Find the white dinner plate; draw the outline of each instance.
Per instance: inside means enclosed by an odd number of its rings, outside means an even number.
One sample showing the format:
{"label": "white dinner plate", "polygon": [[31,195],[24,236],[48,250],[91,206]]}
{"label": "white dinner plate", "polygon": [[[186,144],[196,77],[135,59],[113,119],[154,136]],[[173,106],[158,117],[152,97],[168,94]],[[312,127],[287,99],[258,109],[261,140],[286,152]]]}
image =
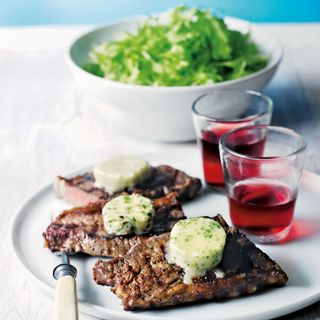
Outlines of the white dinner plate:
{"label": "white dinner plate", "polygon": [[[289,276],[289,280],[286,286],[282,288],[271,289],[251,296],[220,302],[208,302],[169,309],[134,312],[122,311],[121,302],[115,295],[111,293],[109,288],[96,285],[92,278],[92,267],[97,258],[81,256],[81,257],[72,256],[71,260],[78,270],[77,284],[80,311],[92,315],[110,319],[134,319],[138,320],[149,319],[181,319],[186,320],[203,319],[242,319],[251,320],[268,319],[289,313],[311,304],[320,299],[320,279],[319,275],[320,265],[320,177],[309,172],[304,172],[302,179],[296,208],[294,225],[289,239],[286,243],[278,245],[260,245],[259,247],[273,259],[280,264]],[[16,215],[12,224],[11,236],[14,252],[26,272],[46,293],[53,295],[55,285],[55,281],[52,276],[52,269],[61,262],[59,258],[43,247],[42,233],[50,223],[52,217],[56,216],[61,210],[69,207],[66,203],[55,198],[53,187],[49,185],[38,192],[26,203],[20,209]],[[226,196],[222,193],[214,192],[203,189],[201,196],[192,202],[183,206],[187,216],[222,214],[229,222]],[[202,176],[200,159],[195,149],[191,151],[179,151],[148,155],[144,156],[154,165],[164,163],[172,165],[192,175]]]}

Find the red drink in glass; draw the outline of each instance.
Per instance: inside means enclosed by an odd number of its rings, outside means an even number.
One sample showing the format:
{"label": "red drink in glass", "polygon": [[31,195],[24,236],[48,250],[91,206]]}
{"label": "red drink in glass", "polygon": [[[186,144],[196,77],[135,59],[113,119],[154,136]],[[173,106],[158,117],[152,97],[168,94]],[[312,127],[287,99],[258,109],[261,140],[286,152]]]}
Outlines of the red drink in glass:
{"label": "red drink in glass", "polygon": [[[224,177],[220,160],[219,143],[220,138],[223,134],[232,129],[232,125],[225,125],[224,128],[220,127],[219,130],[205,131],[202,132],[202,137],[200,140],[200,147],[202,156],[204,175],[206,182],[210,185],[218,186],[219,185],[224,185]],[[249,135],[242,131],[237,137],[237,144],[235,147],[234,151],[247,155],[259,157],[258,156],[262,156],[264,145],[265,138],[253,137]],[[251,171],[251,175],[249,172],[245,172],[247,177],[255,175],[257,169],[256,167],[253,169],[247,168],[247,171]],[[235,167],[232,173],[233,175],[237,175],[237,167]]]}
{"label": "red drink in glass", "polygon": [[200,145],[202,156],[204,175],[204,177],[207,183],[213,185],[224,185],[224,179],[221,165],[220,161],[219,144],[219,140],[222,134],[218,134],[214,132],[208,131],[204,131],[200,140]]}
{"label": "red drink in glass", "polygon": [[239,153],[243,155],[255,157],[261,157],[263,154],[265,142],[265,136],[257,135],[252,134],[248,129],[248,131],[244,128],[243,130],[235,133],[234,138],[236,141],[236,143],[233,148],[233,151]]}
{"label": "red drink in glass", "polygon": [[279,184],[272,182],[258,182],[252,179],[240,183],[234,186],[230,196],[228,197],[230,210],[231,219],[234,225],[249,234],[262,235],[260,236],[276,234],[283,231],[288,228],[291,224],[293,217],[296,197],[291,194],[289,187],[283,184]]}
{"label": "red drink in glass", "polygon": [[[270,123],[273,108],[271,99],[257,92],[238,89],[226,90],[217,90],[203,95],[194,101],[192,108],[193,121],[202,157],[204,177],[208,184],[214,186],[223,186],[225,183],[220,160],[219,141],[224,134],[231,130],[241,127],[257,124],[261,124],[266,125]],[[254,146],[255,145],[251,145],[251,150]],[[244,146],[247,147],[247,142]]]}
{"label": "red drink in glass", "polygon": [[[223,165],[223,169],[231,219],[234,225],[243,231],[254,241],[265,243],[272,243],[281,241],[288,235],[292,223],[299,182],[303,168],[306,145],[304,138],[292,130],[280,127],[261,125],[254,125],[236,129],[225,134],[220,140],[220,151]],[[249,154],[253,144],[255,148],[254,155]],[[263,153],[257,157],[256,153]],[[247,140],[247,146],[244,145]]]}

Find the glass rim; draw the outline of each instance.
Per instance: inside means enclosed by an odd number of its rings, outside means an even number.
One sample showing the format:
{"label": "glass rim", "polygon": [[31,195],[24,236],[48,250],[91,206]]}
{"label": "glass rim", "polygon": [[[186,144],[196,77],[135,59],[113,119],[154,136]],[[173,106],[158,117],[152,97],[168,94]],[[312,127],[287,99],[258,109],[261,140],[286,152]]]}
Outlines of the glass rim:
{"label": "glass rim", "polygon": [[221,92],[238,93],[243,93],[249,96],[253,96],[261,98],[266,102],[266,109],[256,114],[247,117],[228,120],[223,118],[217,118],[206,115],[199,112],[196,108],[197,103],[203,99],[203,98],[207,97],[216,93],[217,92],[211,92],[203,94],[196,99],[193,103],[191,108],[193,114],[203,118],[212,122],[223,123],[239,123],[249,121],[255,119],[272,112],[273,108],[273,102],[271,98],[259,92],[252,90],[222,89],[224,90],[219,90],[220,94]]}
{"label": "glass rim", "polygon": [[[222,136],[219,141],[219,148],[220,148],[232,155],[244,159],[251,160],[256,161],[254,160],[274,161],[289,158],[305,151],[307,147],[307,143],[305,139],[302,135],[291,129],[284,127],[280,126],[260,125],[252,125],[248,126],[244,126],[229,131]],[[235,132],[252,128],[265,128],[273,130],[279,132],[285,133],[291,136],[295,136],[300,141],[301,145],[294,151],[282,156],[271,156],[273,157],[267,156],[251,156],[239,153],[231,149],[224,145],[225,140],[232,134]]]}

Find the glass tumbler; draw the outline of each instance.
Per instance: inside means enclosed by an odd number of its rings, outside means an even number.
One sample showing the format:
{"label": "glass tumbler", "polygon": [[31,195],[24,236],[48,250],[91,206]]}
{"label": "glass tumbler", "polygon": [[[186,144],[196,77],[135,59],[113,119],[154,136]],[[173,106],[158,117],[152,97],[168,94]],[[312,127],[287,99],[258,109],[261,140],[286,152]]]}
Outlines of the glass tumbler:
{"label": "glass tumbler", "polygon": [[198,145],[201,151],[204,176],[206,183],[212,186],[224,186],[224,179],[220,161],[219,144],[220,137],[225,133],[235,128],[257,124],[269,125],[271,119],[273,108],[272,100],[268,97],[254,91],[234,90],[219,90],[199,97],[193,104],[192,108],[193,120],[197,138]]}
{"label": "glass tumbler", "polygon": [[234,225],[246,234],[255,242],[268,243],[277,242],[284,239],[288,234],[292,223],[299,182],[303,169],[306,146],[306,142],[302,136],[290,129],[281,127],[258,125],[235,129],[225,134],[220,141],[220,151],[231,220]]}

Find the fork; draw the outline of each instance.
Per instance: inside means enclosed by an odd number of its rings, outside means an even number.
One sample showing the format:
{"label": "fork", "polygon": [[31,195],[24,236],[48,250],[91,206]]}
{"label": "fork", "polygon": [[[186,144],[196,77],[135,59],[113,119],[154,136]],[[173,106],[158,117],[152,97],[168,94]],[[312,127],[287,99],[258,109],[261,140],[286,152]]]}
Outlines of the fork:
{"label": "fork", "polygon": [[53,271],[53,276],[57,281],[56,286],[54,306],[54,320],[78,320],[78,307],[77,300],[76,283],[77,269],[71,264],[68,256],[66,252],[61,252],[62,263],[57,266]]}

